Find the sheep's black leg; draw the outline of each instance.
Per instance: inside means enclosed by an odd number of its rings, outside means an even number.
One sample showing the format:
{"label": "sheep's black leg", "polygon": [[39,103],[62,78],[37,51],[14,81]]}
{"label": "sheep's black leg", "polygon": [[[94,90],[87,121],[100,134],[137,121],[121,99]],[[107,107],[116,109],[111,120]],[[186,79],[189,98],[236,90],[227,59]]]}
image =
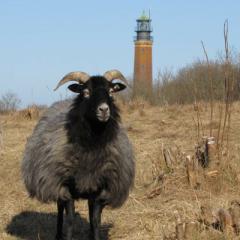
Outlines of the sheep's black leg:
{"label": "sheep's black leg", "polygon": [[62,234],[63,220],[64,204],[65,204],[62,200],[58,200],[57,203],[58,214],[57,217],[57,229],[56,240],[61,240],[62,238]]}
{"label": "sheep's black leg", "polygon": [[68,200],[66,203],[65,207],[66,211],[66,221],[67,225],[66,234],[66,240],[72,240],[73,230],[74,219],[75,215],[74,200]]}
{"label": "sheep's black leg", "polygon": [[89,214],[90,226],[92,238],[95,240],[100,240],[100,232],[99,230],[101,222],[101,215],[103,207],[103,205],[99,202],[92,199],[90,199],[89,201],[88,199],[89,210]]}

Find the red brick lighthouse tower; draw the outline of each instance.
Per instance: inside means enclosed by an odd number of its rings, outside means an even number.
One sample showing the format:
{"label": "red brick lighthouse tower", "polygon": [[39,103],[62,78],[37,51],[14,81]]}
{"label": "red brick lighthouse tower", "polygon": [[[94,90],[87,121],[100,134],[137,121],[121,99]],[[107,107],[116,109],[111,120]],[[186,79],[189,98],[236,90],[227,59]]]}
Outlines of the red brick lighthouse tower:
{"label": "red brick lighthouse tower", "polygon": [[136,20],[137,22],[135,42],[135,47],[134,70],[134,91],[141,94],[151,94],[152,90],[152,46],[153,40],[151,34],[152,31],[151,22],[150,16],[146,16],[144,12],[140,18]]}

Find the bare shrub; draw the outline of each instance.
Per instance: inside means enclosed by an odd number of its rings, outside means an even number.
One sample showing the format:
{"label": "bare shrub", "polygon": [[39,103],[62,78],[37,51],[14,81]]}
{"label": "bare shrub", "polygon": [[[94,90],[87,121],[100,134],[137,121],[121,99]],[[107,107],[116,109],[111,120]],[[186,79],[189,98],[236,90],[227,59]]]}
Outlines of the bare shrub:
{"label": "bare shrub", "polygon": [[[170,70],[159,71],[155,83],[153,92],[154,94],[155,102],[162,105],[167,103],[168,104],[190,104],[196,101],[202,101],[209,102],[212,100],[220,101],[225,98],[225,93],[226,63],[220,58],[216,60],[201,61],[199,60],[192,63],[183,68],[179,69],[175,75]],[[227,66],[228,70],[227,71],[231,73],[230,77],[234,80],[231,81],[232,99],[235,100],[239,100],[240,96],[239,92],[240,84],[239,80],[240,78],[240,64],[234,59],[229,59]],[[209,76],[209,71],[211,74],[211,79]]]}
{"label": "bare shrub", "polygon": [[15,93],[11,92],[7,92],[1,96],[0,103],[0,113],[5,113],[13,111],[15,111],[19,108],[21,101]]}

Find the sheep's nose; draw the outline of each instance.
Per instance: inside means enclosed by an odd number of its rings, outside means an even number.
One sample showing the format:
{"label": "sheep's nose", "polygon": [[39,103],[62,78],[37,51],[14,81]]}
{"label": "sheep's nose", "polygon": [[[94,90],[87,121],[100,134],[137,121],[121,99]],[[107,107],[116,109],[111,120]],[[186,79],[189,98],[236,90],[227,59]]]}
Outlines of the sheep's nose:
{"label": "sheep's nose", "polygon": [[105,114],[109,112],[109,106],[105,103],[101,104],[98,108],[98,109],[101,113]]}

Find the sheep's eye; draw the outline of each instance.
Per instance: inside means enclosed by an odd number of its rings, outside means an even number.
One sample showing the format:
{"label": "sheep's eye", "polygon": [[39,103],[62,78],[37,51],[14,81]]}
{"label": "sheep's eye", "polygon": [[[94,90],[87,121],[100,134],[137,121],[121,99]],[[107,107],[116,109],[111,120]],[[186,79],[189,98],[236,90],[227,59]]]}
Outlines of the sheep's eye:
{"label": "sheep's eye", "polygon": [[88,89],[84,89],[83,92],[84,99],[85,98],[89,98],[90,96],[90,91]]}
{"label": "sheep's eye", "polygon": [[109,96],[112,97],[114,92],[114,91],[111,87],[109,90]]}

